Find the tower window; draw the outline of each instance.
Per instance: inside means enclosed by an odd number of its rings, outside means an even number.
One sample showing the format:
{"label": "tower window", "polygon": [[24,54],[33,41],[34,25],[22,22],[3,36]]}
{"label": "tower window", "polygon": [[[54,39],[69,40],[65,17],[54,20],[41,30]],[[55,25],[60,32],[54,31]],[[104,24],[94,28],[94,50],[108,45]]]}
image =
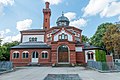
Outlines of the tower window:
{"label": "tower window", "polygon": [[47,22],[47,19],[45,19],[45,22]]}

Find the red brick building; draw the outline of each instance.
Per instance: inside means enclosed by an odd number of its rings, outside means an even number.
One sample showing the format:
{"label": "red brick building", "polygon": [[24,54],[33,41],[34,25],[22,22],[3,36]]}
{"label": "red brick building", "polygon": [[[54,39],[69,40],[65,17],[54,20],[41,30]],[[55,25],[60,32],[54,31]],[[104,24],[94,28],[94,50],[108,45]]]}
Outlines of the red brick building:
{"label": "red brick building", "polygon": [[[69,19],[62,14],[62,16],[57,19],[57,26],[50,28],[50,22],[51,10],[49,7],[49,2],[46,2],[46,6],[44,10],[43,8],[44,21],[43,19],[43,29],[34,29],[21,31],[21,44],[17,46],[12,47],[10,53],[10,59],[16,67],[17,66],[24,66],[32,64],[45,65],[65,64],[74,64],[79,63],[83,64],[86,63],[84,51],[83,50],[84,46],[82,42],[81,41],[82,38],[81,37],[82,30],[79,29],[73,26],[69,26]],[[95,60],[93,57],[91,58]]]}

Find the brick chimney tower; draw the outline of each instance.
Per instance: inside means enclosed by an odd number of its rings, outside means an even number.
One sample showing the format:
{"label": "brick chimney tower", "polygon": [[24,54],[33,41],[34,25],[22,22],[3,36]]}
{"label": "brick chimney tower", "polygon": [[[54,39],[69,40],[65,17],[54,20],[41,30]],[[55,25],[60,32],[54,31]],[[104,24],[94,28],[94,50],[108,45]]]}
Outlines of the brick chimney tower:
{"label": "brick chimney tower", "polygon": [[46,7],[47,8],[43,9],[44,18],[43,25],[43,29],[44,29],[48,30],[50,27],[50,22],[51,10],[49,7],[50,3],[48,2],[45,3]]}

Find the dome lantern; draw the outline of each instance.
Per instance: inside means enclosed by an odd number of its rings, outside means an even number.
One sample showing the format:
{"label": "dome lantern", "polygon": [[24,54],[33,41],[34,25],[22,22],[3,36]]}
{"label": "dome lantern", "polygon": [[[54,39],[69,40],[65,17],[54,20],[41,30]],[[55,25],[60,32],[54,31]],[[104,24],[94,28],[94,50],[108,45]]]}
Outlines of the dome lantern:
{"label": "dome lantern", "polygon": [[56,24],[57,22],[57,26],[66,26],[64,27],[69,26],[70,21],[69,20],[67,17],[65,17],[63,12],[62,11],[62,16],[58,18]]}

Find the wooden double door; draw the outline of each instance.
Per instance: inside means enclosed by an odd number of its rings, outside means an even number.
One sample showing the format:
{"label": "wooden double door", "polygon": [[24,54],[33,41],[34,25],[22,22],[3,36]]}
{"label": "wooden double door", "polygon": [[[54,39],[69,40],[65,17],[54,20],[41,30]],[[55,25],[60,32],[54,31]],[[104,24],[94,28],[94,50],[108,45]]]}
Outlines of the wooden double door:
{"label": "wooden double door", "polygon": [[59,52],[58,57],[58,62],[68,62],[69,61],[68,52]]}
{"label": "wooden double door", "polygon": [[69,50],[67,46],[65,45],[61,45],[58,49],[58,62],[69,62]]}

